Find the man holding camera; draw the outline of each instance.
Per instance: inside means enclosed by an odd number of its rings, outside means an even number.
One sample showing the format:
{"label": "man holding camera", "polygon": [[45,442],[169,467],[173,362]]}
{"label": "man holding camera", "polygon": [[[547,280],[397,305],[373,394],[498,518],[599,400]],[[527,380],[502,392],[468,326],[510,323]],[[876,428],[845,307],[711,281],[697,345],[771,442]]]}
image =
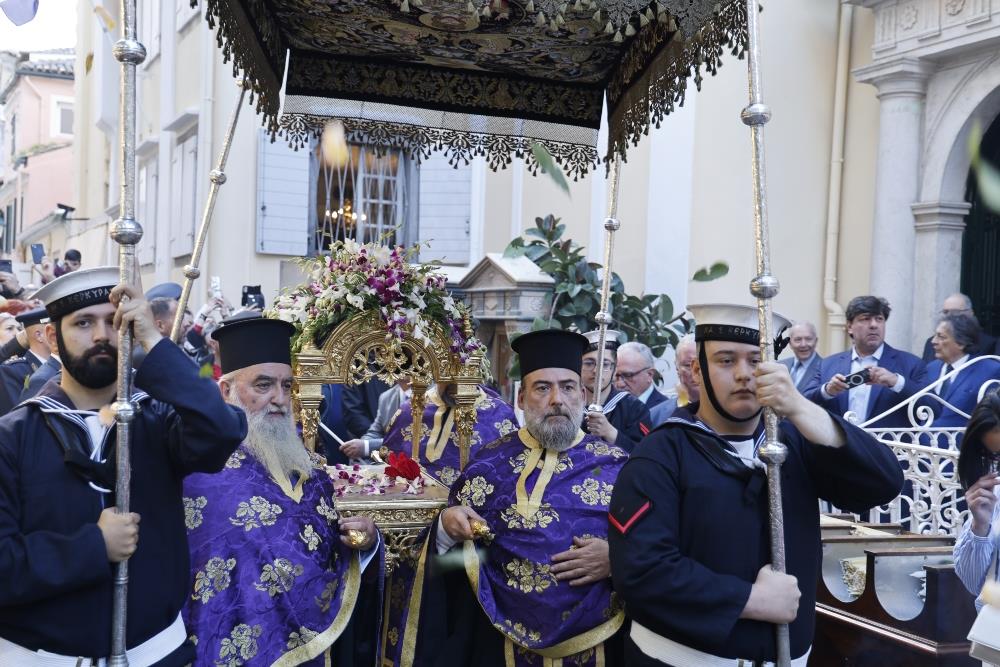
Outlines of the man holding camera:
{"label": "man holding camera", "polygon": [[[853,342],[850,349],[823,359],[819,374],[803,392],[806,397],[838,415],[853,412],[862,422],[882,414],[911,397],[928,384],[926,369],[923,362],[914,355],[894,348],[884,342],[886,322],[892,309],[884,298],[873,296],[859,296],[851,300],[846,309],[847,331]],[[869,426],[876,428],[904,427],[908,425],[907,415],[901,410],[879,420]]]}

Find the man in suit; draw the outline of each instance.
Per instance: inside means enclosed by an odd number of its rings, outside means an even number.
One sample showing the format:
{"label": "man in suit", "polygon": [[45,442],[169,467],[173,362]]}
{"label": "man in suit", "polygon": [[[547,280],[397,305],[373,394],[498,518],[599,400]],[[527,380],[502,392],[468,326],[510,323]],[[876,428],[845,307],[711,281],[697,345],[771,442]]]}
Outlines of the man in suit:
{"label": "man in suit", "polygon": [[779,361],[789,368],[790,374],[797,390],[801,393],[813,382],[814,376],[820,372],[820,367],[823,357],[816,352],[818,337],[815,326],[811,322],[803,321],[794,324],[789,330],[789,347],[793,350],[794,356]]}
{"label": "man in suit", "polygon": [[[941,319],[932,338],[936,358],[927,365],[928,376],[931,382],[935,382],[949,374],[957,368],[961,370],[954,376],[944,381],[933,391],[951,406],[967,414],[971,414],[978,401],[980,386],[991,380],[1000,380],[1000,362],[984,359],[966,368],[962,368],[973,356],[979,339],[980,327],[973,316],[962,314],[948,314]],[[969,419],[954,410],[935,401],[933,405],[938,414],[933,424],[937,427],[964,427]]]}
{"label": "man in suit", "polygon": [[[924,363],[914,355],[894,348],[884,342],[886,321],[891,311],[889,304],[884,298],[873,296],[860,296],[851,300],[846,309],[847,331],[853,342],[852,348],[822,360],[820,371],[803,393],[806,397],[838,415],[853,411],[863,422],[884,412],[905,401],[927,385],[927,373]],[[875,428],[899,428],[909,426],[906,413],[898,411],[870,425]],[[845,381],[847,375],[863,370],[868,369],[869,378],[866,383],[851,388]]]}
{"label": "man in suit", "polygon": [[628,392],[641,401],[650,409],[666,401],[667,397],[657,390],[654,384],[655,376],[655,357],[649,347],[642,343],[633,341],[625,343],[618,348],[617,369],[614,377],[615,387],[620,390]]}
{"label": "man in suit", "polygon": [[408,379],[401,379],[397,384],[384,391],[379,397],[376,417],[362,437],[349,440],[340,446],[340,452],[350,459],[366,458],[379,449],[392,419],[398,410],[401,403],[410,397],[410,383]]}
{"label": "man in suit", "polygon": [[[966,294],[956,293],[947,297],[943,302],[940,316],[945,317],[949,315],[965,315],[975,318],[971,300]],[[969,352],[971,356],[992,355],[1000,352],[998,340],[981,329],[980,330],[974,346]],[[922,355],[922,359],[926,364],[936,359],[936,352],[933,344],[934,334],[925,341]]]}
{"label": "man in suit", "polygon": [[676,395],[650,409],[650,418],[653,427],[659,426],[671,416],[678,407],[682,407],[699,401],[700,391],[693,374],[693,364],[697,354],[697,348],[693,336],[689,334],[680,340],[675,349],[675,363],[679,382],[676,388]]}
{"label": "man in suit", "polygon": [[30,377],[17,402],[18,403],[22,402],[37,395],[44,385],[51,379],[59,375],[62,371],[62,365],[57,353],[52,353],[49,357]]}
{"label": "man in suit", "polygon": [[362,384],[344,388],[342,397],[343,417],[349,433],[352,438],[362,438],[377,416],[379,397],[390,387],[385,383],[376,377]]}
{"label": "man in suit", "polygon": [[22,356],[7,360],[0,368],[0,415],[6,414],[19,402],[20,396],[26,387],[32,374],[42,366],[51,354],[44,331],[48,316],[44,308],[22,312],[14,318],[23,328],[28,348]]}

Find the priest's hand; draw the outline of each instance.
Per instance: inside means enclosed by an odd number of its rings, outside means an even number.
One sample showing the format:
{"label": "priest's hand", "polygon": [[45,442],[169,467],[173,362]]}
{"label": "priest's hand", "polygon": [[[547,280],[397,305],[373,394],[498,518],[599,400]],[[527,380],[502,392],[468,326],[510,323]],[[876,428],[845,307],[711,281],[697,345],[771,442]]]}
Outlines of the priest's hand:
{"label": "priest's hand", "polygon": [[[365,516],[354,516],[350,517],[341,517],[338,521],[338,526],[341,533],[341,540],[346,546],[359,551],[366,551],[374,545],[377,538],[377,529],[372,519]],[[357,531],[365,536],[365,540],[359,544],[352,541],[348,533],[351,529]]]}
{"label": "priest's hand", "polygon": [[103,536],[109,561],[115,563],[126,560],[133,554],[137,547],[140,517],[137,513],[119,514],[114,507],[103,510],[98,520],[97,525]]}
{"label": "priest's hand", "polygon": [[457,542],[477,539],[472,524],[477,521],[486,523],[484,519],[471,508],[464,505],[455,505],[442,511],[440,515],[441,526],[449,537]]}
{"label": "priest's hand", "polygon": [[752,586],[749,598],[739,618],[762,621],[777,624],[789,624],[796,618],[801,594],[798,586],[796,577],[774,571],[769,563],[761,568]]}
{"label": "priest's hand", "polygon": [[141,292],[137,287],[119,284],[111,292],[109,296],[110,302],[117,307],[114,319],[114,327],[120,331],[132,324],[135,338],[148,353],[163,337],[155,325],[155,321],[148,303],[143,297]]}
{"label": "priest's hand", "polygon": [[609,550],[607,541],[597,538],[585,538],[573,537],[573,547],[569,550],[556,554],[551,557],[553,564],[551,571],[559,581],[568,581],[570,586],[580,586],[595,583],[610,576],[610,569]]}
{"label": "priest's hand", "polygon": [[586,415],[586,426],[587,430],[590,434],[600,438],[609,444],[614,444],[618,435],[617,429],[611,425],[606,416],[600,412],[588,412]]}

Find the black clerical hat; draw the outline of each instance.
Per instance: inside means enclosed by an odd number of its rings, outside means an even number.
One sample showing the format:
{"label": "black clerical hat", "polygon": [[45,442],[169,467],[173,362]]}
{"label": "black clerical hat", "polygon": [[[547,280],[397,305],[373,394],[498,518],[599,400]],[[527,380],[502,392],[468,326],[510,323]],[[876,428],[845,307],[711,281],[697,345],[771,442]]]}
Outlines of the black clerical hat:
{"label": "black clerical hat", "polygon": [[49,318],[49,314],[45,308],[39,308],[20,313],[15,317],[16,321],[20,323],[25,327],[36,325]]}
{"label": "black clerical hat", "polygon": [[251,366],[264,363],[281,363],[291,365],[290,339],[295,330],[292,324],[280,320],[258,317],[237,316],[223,322],[221,326],[212,332],[212,338],[219,343],[221,371],[225,374]]}
{"label": "black clerical hat", "polygon": [[546,368],[564,368],[579,374],[581,373],[582,359],[588,345],[587,338],[578,333],[556,329],[544,329],[523,334],[511,343],[512,349],[519,355],[521,375],[522,379],[533,371]]}

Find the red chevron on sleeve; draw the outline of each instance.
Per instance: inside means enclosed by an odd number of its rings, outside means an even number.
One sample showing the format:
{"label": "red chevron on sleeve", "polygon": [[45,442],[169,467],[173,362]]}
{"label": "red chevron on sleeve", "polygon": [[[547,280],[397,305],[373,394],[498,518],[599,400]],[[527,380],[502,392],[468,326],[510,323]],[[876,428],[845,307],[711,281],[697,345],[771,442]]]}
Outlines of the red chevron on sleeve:
{"label": "red chevron on sleeve", "polygon": [[644,423],[640,422],[639,424],[639,428],[643,435],[648,435],[649,431],[651,430],[649,426]]}
{"label": "red chevron on sleeve", "polygon": [[625,535],[632,526],[646,513],[651,509],[651,502],[647,500],[643,505],[639,507],[627,521],[623,524],[616,519],[610,512],[609,514],[609,521],[621,534]]}

